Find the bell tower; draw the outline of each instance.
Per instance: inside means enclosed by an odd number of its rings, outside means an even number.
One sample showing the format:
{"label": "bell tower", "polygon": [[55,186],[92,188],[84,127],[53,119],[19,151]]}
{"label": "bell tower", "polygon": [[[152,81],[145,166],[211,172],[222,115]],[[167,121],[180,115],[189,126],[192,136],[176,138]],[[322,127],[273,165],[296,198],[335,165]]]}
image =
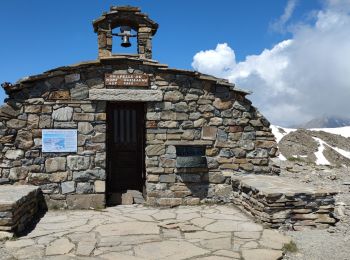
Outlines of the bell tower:
{"label": "bell tower", "polygon": [[[121,47],[130,47],[131,45],[129,38],[132,37],[137,37],[137,49],[139,57],[145,59],[152,59],[152,37],[157,32],[158,24],[149,18],[147,14],[141,13],[141,11],[138,7],[124,6],[112,6],[109,12],[104,12],[101,17],[93,21],[94,30],[98,36],[98,58],[114,56],[112,55],[113,36],[117,36],[121,37]],[[113,29],[120,27],[120,33],[113,33]],[[137,34],[131,34],[133,29]]]}

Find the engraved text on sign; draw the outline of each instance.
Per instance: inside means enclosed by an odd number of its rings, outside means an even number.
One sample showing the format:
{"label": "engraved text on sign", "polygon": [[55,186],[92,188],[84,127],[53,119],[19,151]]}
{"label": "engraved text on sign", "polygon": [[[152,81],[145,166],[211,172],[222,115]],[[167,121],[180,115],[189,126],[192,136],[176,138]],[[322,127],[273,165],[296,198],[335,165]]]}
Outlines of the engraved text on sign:
{"label": "engraved text on sign", "polygon": [[105,85],[108,86],[120,87],[125,86],[140,86],[145,87],[149,86],[149,76],[144,74],[105,74]]}

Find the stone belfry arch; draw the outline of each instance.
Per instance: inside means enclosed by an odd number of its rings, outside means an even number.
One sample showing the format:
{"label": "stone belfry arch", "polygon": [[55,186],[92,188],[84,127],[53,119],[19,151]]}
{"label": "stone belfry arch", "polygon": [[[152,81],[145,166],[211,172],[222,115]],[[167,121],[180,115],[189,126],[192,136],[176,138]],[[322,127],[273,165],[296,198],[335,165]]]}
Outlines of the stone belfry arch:
{"label": "stone belfry arch", "polygon": [[94,30],[98,35],[98,54],[99,58],[108,57],[112,56],[113,37],[112,30],[118,27],[124,26],[128,26],[137,33],[137,49],[139,57],[145,59],[152,59],[152,37],[157,32],[158,24],[149,18],[147,14],[141,13],[141,11],[138,7],[124,6],[112,6],[109,12],[103,13],[101,17],[93,21]]}

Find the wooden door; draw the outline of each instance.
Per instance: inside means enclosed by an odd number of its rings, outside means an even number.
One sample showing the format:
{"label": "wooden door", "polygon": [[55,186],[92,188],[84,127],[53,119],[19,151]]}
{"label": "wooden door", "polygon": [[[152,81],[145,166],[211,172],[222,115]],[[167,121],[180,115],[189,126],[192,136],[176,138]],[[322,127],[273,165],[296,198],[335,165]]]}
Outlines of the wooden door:
{"label": "wooden door", "polygon": [[108,116],[107,129],[108,133],[107,154],[108,171],[107,184],[107,192],[111,193],[122,192],[128,190],[137,190],[142,191],[145,178],[144,171],[144,103],[110,103],[107,110]]}

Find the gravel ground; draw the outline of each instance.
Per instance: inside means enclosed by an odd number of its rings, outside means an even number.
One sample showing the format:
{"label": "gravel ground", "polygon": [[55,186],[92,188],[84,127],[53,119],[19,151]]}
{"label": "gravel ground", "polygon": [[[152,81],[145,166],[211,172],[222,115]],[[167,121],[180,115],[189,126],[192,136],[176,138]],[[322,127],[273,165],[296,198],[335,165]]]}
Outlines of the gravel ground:
{"label": "gravel ground", "polygon": [[336,207],[335,214],[339,221],[335,226],[325,230],[286,231],[286,234],[292,237],[298,248],[297,253],[287,253],[283,259],[290,260],[350,260],[350,169],[345,167],[338,168],[325,166],[319,166],[303,163],[286,161],[281,163],[281,176],[296,179],[301,182],[308,183],[317,186],[330,188],[340,192],[336,197]]}

